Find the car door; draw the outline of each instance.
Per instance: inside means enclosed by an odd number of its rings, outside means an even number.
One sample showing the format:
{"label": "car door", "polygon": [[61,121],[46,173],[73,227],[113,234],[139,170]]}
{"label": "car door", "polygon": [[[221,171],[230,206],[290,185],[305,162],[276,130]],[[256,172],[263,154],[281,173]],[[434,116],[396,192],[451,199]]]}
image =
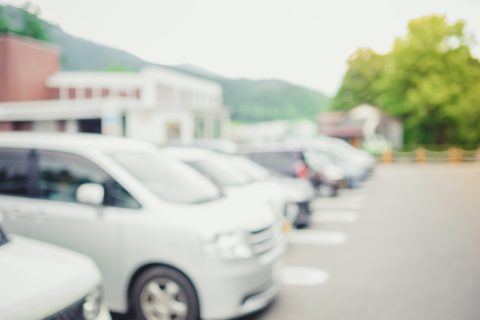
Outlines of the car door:
{"label": "car door", "polygon": [[[123,190],[108,174],[93,162],[76,154],[52,151],[38,150],[35,155],[37,176],[35,188],[36,204],[36,209],[28,225],[28,233],[30,237],[68,248],[87,255],[94,260],[102,273],[107,297],[120,290],[116,277],[120,262],[121,233],[123,216],[121,208],[116,208],[109,191],[115,183],[117,189]],[[80,203],[76,199],[76,191],[83,183],[93,183],[102,185],[106,190],[104,204],[100,206],[96,206]]]}
{"label": "car door", "polygon": [[28,204],[30,194],[32,189],[31,180],[32,167],[30,161],[32,154],[31,150],[15,148],[0,148],[0,215],[3,219],[3,225],[8,232],[26,236],[27,230],[27,219],[30,213],[31,208]]}

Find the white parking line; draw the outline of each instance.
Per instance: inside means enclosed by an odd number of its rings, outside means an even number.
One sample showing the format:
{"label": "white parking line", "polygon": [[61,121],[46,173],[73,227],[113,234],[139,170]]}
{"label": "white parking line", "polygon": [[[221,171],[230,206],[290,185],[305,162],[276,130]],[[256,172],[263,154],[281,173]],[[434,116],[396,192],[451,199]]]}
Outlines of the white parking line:
{"label": "white parking line", "polygon": [[327,222],[344,223],[352,223],[356,221],[358,216],[355,211],[335,210],[323,211],[321,210],[317,212],[312,216],[312,221],[315,223],[323,223]]}
{"label": "white parking line", "polygon": [[348,241],[348,236],[344,233],[335,231],[321,230],[292,230],[288,235],[288,242],[294,244],[300,244],[323,245],[338,245],[343,244]]}
{"label": "white parking line", "polygon": [[311,268],[294,266],[285,266],[282,271],[282,280],[283,284],[287,285],[308,286],[312,286],[319,285],[324,283],[328,280],[329,276],[326,272],[320,269]]}

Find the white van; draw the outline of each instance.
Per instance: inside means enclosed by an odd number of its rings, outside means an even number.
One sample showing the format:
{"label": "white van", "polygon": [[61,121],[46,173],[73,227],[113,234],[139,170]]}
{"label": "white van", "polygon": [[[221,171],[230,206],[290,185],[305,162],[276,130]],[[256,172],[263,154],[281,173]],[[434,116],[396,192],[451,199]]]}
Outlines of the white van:
{"label": "white van", "polygon": [[150,144],[123,138],[111,138],[93,135],[79,135],[8,133],[0,135],[0,209],[6,212],[5,224],[12,232],[60,245],[87,254],[96,262],[103,276],[106,296],[110,310],[122,313],[132,310],[138,319],[195,319],[199,317],[219,319],[231,318],[255,311],[267,305],[276,295],[279,289],[279,273],[285,249],[285,244],[280,223],[268,207],[241,197],[227,197],[211,182],[186,165],[168,158]]}
{"label": "white van", "polygon": [[73,319],[96,320],[111,320],[108,310],[102,300],[101,276],[94,263],[89,258],[73,252],[47,244],[12,235],[7,236],[0,226],[0,319],[23,320],[50,320]]}
{"label": "white van", "polygon": [[[275,214],[281,219],[285,218],[285,208],[287,204],[287,200],[284,193],[277,184],[268,182],[257,182],[236,166],[234,162],[227,156],[213,151],[192,147],[168,147],[163,149],[166,153],[174,159],[181,161],[187,164],[216,184],[229,196],[242,196],[249,199],[249,201],[262,201],[268,204]],[[292,219],[285,219],[286,223],[290,223]]]}

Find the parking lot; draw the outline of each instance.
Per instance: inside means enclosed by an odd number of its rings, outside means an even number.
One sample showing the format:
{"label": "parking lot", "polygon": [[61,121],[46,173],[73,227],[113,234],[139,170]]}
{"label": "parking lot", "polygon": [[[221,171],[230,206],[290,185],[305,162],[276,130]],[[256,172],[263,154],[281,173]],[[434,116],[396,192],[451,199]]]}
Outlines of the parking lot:
{"label": "parking lot", "polygon": [[284,273],[284,287],[278,299],[267,309],[246,319],[408,319],[413,320],[438,319],[480,319],[478,303],[480,296],[480,232],[480,202],[478,198],[480,179],[480,168],[476,165],[393,165],[378,167],[373,177],[362,188],[355,190],[342,190],[338,198],[319,198],[315,204],[315,224],[307,230],[291,233],[287,266]]}

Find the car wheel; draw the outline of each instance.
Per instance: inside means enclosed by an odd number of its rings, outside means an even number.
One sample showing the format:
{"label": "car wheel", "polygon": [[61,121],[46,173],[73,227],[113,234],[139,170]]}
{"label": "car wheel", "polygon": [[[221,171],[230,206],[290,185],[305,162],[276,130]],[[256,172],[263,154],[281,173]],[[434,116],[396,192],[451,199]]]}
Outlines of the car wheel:
{"label": "car wheel", "polygon": [[131,301],[135,318],[139,320],[197,320],[199,317],[199,308],[198,301],[194,287],[184,275],[177,271],[171,268],[158,266],[144,271],[136,280],[131,291]]}
{"label": "car wheel", "polygon": [[294,227],[297,229],[302,229],[306,228],[310,225],[311,221],[311,217],[310,214],[305,213],[301,212],[303,213],[299,213],[297,217],[294,222]]}

